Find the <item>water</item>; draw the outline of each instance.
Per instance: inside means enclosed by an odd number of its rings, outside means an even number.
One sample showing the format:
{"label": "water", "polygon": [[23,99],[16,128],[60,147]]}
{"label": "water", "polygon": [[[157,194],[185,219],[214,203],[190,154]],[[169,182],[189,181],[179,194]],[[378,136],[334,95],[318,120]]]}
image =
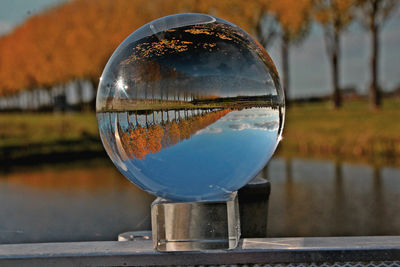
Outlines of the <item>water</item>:
{"label": "water", "polygon": [[62,166],[58,168],[51,168],[2,174],[0,181],[0,243],[50,242],[65,241],[112,240],[121,232],[133,229],[150,229],[150,221],[149,206],[154,198],[138,189],[119,174],[107,159],[95,164],[89,162],[79,166]]}
{"label": "water", "polygon": [[[137,188],[120,174],[108,160],[97,162],[84,162],[76,167],[68,165],[0,174],[0,243],[50,242],[63,241],[116,240],[118,234],[126,231],[150,229],[150,207],[153,197]],[[337,164],[333,162],[295,159],[290,160],[275,158],[259,175],[269,177],[272,185],[268,215],[268,237],[310,236],[377,235],[400,235],[400,168],[389,167],[375,168],[367,165]]]}
{"label": "water", "polygon": [[400,235],[400,168],[384,167],[380,168],[364,165],[357,165],[318,161],[294,160],[277,160],[270,163],[269,176],[271,177],[272,191],[269,206],[269,224],[268,231],[271,236],[320,236]]}

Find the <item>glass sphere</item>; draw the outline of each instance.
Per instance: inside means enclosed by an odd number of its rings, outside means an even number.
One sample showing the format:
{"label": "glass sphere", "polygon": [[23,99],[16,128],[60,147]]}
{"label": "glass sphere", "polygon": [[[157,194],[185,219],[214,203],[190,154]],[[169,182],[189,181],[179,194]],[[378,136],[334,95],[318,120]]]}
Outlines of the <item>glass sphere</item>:
{"label": "glass sphere", "polygon": [[203,14],[177,14],[152,21],[131,34],[115,51],[106,66],[100,80],[96,102],[97,117],[101,139],[110,158],[122,174],[139,187],[154,195],[180,201],[221,200],[247,183],[260,171],[272,156],[281,138],[285,113],[284,96],[275,66],[266,52],[253,38],[240,28],[220,18]]}

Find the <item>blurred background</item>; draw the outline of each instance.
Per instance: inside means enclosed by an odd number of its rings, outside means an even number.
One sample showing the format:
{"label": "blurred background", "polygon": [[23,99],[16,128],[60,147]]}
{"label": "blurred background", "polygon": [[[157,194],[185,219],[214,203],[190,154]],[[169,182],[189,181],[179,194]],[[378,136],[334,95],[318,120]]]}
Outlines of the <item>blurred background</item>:
{"label": "blurred background", "polygon": [[0,243],[100,240],[114,240],[120,232],[150,229],[149,205],[154,198],[138,189],[119,174],[105,153],[98,134],[94,105],[99,78],[108,59],[119,44],[133,31],[154,19],[174,13],[191,12],[207,13],[228,20],[250,33],[264,46],[277,66],[288,105],[283,139],[275,156],[259,175],[268,178],[272,183],[267,235],[271,237],[296,236],[400,235],[400,78],[400,2],[396,0],[256,0],[252,1],[170,0],[1,0],[0,5]]}

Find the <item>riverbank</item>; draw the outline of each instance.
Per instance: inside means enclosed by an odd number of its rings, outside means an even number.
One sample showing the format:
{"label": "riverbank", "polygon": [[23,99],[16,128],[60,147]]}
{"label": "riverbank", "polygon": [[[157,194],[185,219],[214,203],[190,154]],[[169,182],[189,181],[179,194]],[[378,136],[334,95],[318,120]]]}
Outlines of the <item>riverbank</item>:
{"label": "riverbank", "polygon": [[[329,159],[354,162],[365,162],[376,165],[400,165],[400,99],[389,99],[384,102],[383,110],[375,111],[369,110],[367,101],[356,101],[346,102],[341,110],[333,110],[328,102],[295,104],[287,111],[284,133],[284,138],[278,149],[278,155],[286,157],[299,157]],[[18,164],[40,164],[41,162],[69,160],[94,157],[104,157],[105,154],[99,138],[95,113],[56,114],[39,113],[21,114],[0,114],[0,159],[1,165]]]}
{"label": "riverbank", "polygon": [[93,112],[86,113],[74,113],[70,114],[56,113],[20,113],[0,114],[0,164],[2,169],[5,169],[17,166],[45,164],[55,162],[72,161],[97,157],[105,157],[106,155],[100,141],[97,126],[96,118]]}
{"label": "riverbank", "polygon": [[286,114],[286,121],[284,131],[284,138],[279,148],[278,154],[282,156],[289,157],[321,158],[340,161],[363,162],[375,165],[400,165],[400,99],[386,99],[381,110],[370,110],[366,101],[358,100],[357,101],[345,102],[343,108],[336,110],[332,109],[331,103],[327,102],[301,104],[293,105]]}

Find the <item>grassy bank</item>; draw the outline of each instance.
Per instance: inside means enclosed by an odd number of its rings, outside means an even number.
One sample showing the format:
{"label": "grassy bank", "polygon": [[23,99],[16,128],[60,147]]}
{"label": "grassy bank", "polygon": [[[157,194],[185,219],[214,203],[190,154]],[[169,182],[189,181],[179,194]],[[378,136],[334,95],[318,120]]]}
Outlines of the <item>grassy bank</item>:
{"label": "grassy bank", "polygon": [[378,165],[383,164],[396,165],[400,165],[400,99],[391,99],[385,101],[382,109],[377,111],[370,110],[366,101],[357,101],[345,102],[343,108],[338,110],[332,109],[330,103],[323,102],[319,103],[311,103],[291,106],[287,113],[284,134],[284,139],[279,149],[279,154],[286,156],[319,158],[350,161],[357,162],[365,162]]}
{"label": "grassy bank", "polygon": [[102,146],[99,140],[96,118],[94,113],[66,114],[57,113],[53,114],[42,113],[12,114],[3,114],[0,114],[0,163],[4,168],[11,164],[14,165],[31,165],[44,163],[53,161],[74,160],[79,160],[79,158],[86,158],[104,154]]}
{"label": "grassy bank", "polygon": [[[367,102],[363,101],[346,102],[341,110],[333,110],[328,102],[300,104],[291,106],[287,113],[283,140],[279,148],[278,154],[287,157],[299,157],[318,158],[378,164],[400,165],[400,99],[394,99],[384,101],[384,107],[379,111],[370,111]],[[0,160],[3,164],[7,162],[14,164],[17,159],[28,161],[33,164],[40,159],[44,161],[54,159],[89,157],[96,155],[105,155],[98,135],[97,124],[94,112],[78,114],[0,114]]]}
{"label": "grassy bank", "polygon": [[32,144],[43,144],[61,141],[76,140],[86,136],[97,136],[98,134],[96,119],[94,113],[67,114],[57,113],[28,113],[26,114],[14,113],[12,114],[0,114],[0,147],[14,145],[18,145],[22,146]]}

